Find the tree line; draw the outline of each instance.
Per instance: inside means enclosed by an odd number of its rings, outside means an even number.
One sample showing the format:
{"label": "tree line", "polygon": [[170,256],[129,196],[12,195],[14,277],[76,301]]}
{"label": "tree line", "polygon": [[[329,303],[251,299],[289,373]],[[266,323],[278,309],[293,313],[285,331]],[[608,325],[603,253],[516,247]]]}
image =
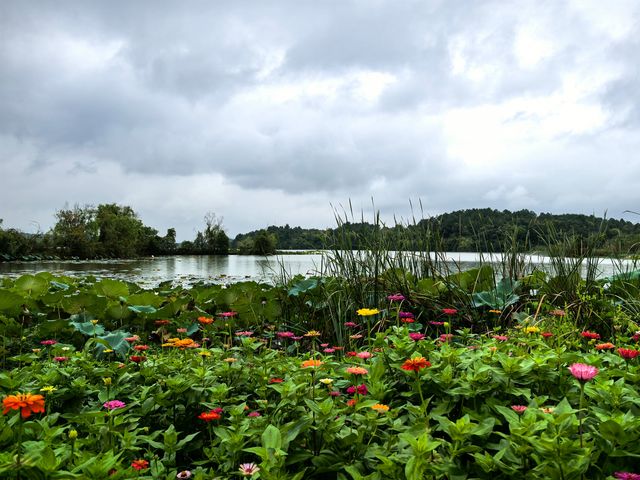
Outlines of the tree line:
{"label": "tree line", "polygon": [[514,243],[525,249],[543,251],[552,242],[562,240],[571,242],[577,254],[587,243],[601,253],[631,252],[640,244],[640,224],[622,220],[601,218],[593,215],[536,213],[529,210],[516,211],[485,209],[470,209],[447,213],[406,224],[384,225],[377,216],[373,223],[339,218],[336,228],[318,229],[286,226],[274,226],[237,235],[231,242],[224,230],[221,217],[209,212],[204,218],[204,228],[191,240],[176,242],[176,229],[170,227],[163,236],[155,229],[144,224],[131,207],[114,204],[59,209],[55,214],[56,222],[51,230],[43,233],[27,234],[14,229],[3,229],[0,219],[0,260],[52,258],[129,258],[154,255],[198,254],[225,255],[230,253],[266,255],[275,253],[276,249],[289,250],[295,249],[308,250],[332,248],[367,249],[375,242],[391,250],[488,251],[504,251]]}

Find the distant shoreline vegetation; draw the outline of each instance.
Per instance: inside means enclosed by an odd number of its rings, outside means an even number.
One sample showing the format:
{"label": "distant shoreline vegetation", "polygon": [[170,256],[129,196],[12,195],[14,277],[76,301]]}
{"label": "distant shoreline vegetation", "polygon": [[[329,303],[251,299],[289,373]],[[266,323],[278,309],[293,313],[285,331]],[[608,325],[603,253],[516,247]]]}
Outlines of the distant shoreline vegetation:
{"label": "distant shoreline vegetation", "polygon": [[231,241],[223,229],[222,219],[211,212],[204,216],[204,228],[191,240],[176,242],[176,229],[170,227],[162,237],[156,229],[143,224],[131,207],[114,204],[103,204],[96,206],[66,208],[55,212],[56,223],[50,231],[33,234],[4,228],[0,219],[0,261],[38,261],[68,259],[108,259],[168,255],[220,255],[237,254],[270,255],[278,253],[295,254],[295,250],[303,252],[340,249],[362,250],[376,248],[398,251],[499,252],[517,249],[524,252],[549,252],[560,242],[569,254],[581,255],[587,247],[594,254],[637,257],[640,243],[640,223],[578,214],[537,214],[529,210],[516,211],[485,209],[461,210],[403,224],[384,225],[377,214],[372,222],[354,221],[353,216],[336,217],[337,227],[320,229],[285,226],[273,226],[238,235]]}

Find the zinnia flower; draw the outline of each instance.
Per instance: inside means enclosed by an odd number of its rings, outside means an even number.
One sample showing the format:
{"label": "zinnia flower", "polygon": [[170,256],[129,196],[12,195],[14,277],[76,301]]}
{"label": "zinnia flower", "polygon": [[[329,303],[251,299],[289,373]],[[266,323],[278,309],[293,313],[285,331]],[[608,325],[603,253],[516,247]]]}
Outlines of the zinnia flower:
{"label": "zinnia flower", "polygon": [[237,334],[235,335],[242,337],[248,337],[252,336],[254,332],[252,331],[240,331],[235,333]]}
{"label": "zinnia flower", "polygon": [[503,342],[508,340],[508,338],[507,336],[499,335],[493,335],[492,338],[498,341],[499,341]]}
{"label": "zinnia flower", "polygon": [[277,332],[276,336],[277,335],[280,338],[290,338],[296,335],[293,332],[289,331],[284,331],[282,332]]}
{"label": "zinnia flower", "polygon": [[54,359],[53,360],[61,363],[69,360],[69,357],[63,356],[56,356],[52,358]]}
{"label": "zinnia flower", "polygon": [[324,350],[323,348],[323,353],[330,354],[335,353],[335,348],[325,348]]}
{"label": "zinnia flower", "polygon": [[351,395],[357,394],[361,395],[365,395],[368,393],[368,389],[365,384],[360,384],[362,385],[355,386],[351,386],[346,389],[347,393]]}
{"label": "zinnia flower", "polygon": [[540,328],[536,326],[529,326],[524,328],[524,332],[528,334],[531,334],[540,332]]}
{"label": "zinnia flower", "polygon": [[374,405],[371,407],[374,411],[375,410],[380,413],[384,413],[388,411],[389,410],[389,406],[384,404],[379,404],[379,403]]}
{"label": "zinnia flower", "polygon": [[3,399],[3,415],[8,413],[11,410],[20,410],[22,418],[28,418],[33,413],[44,413],[44,406],[45,400],[42,395],[34,395],[30,393],[23,394],[9,395]]}
{"label": "zinnia flower", "polygon": [[134,469],[139,471],[145,469],[149,468],[149,463],[147,460],[141,459],[137,459],[132,462],[131,465]]}
{"label": "zinnia flower", "polygon": [[227,317],[225,318],[233,317],[237,315],[237,312],[230,311],[228,312],[224,312],[216,314],[221,317]]}
{"label": "zinnia flower", "polygon": [[458,313],[458,310],[453,308],[443,308],[442,311],[445,315],[454,315]]}
{"label": "zinnia flower", "polygon": [[566,313],[564,310],[556,309],[549,312],[552,316],[562,317],[566,315]]}
{"label": "zinnia flower", "polygon": [[284,381],[284,379],[280,378],[270,378],[269,380],[269,384],[276,384],[283,383]]}
{"label": "zinnia flower", "polygon": [[626,360],[628,360],[632,359],[636,357],[640,354],[640,351],[634,349],[620,348],[617,350],[620,356]]}
{"label": "zinnia flower", "polygon": [[138,335],[134,335],[130,337],[126,337],[124,340],[130,343],[136,342],[136,341],[140,340],[140,337]]}
{"label": "zinnia flower", "polygon": [[598,373],[598,369],[594,366],[589,365],[580,363],[573,363],[569,368],[572,375],[581,382],[585,382],[590,380],[594,378]]}
{"label": "zinnia flower", "polygon": [[213,323],[214,319],[210,317],[208,317],[202,316],[197,318],[198,322],[203,325],[207,325]]}
{"label": "zinnia flower", "polygon": [[192,477],[192,472],[188,470],[185,470],[180,472],[176,475],[177,480],[178,479],[188,479]]}
{"label": "zinnia flower", "polygon": [[525,412],[523,411],[526,411],[528,407],[527,406],[519,405],[512,405],[511,407],[516,413],[521,414]]}
{"label": "zinnia flower", "polygon": [[202,420],[203,420],[208,423],[209,422],[213,420],[218,420],[222,417],[221,416],[219,412],[215,410],[211,410],[207,412],[203,412],[197,417]]}
{"label": "zinnia flower", "polygon": [[413,371],[418,372],[423,369],[431,366],[431,363],[422,356],[419,356],[406,360],[401,367],[403,369],[409,371]]}
{"label": "zinnia flower", "polygon": [[362,367],[361,367],[353,366],[355,367],[350,367],[346,369],[347,373],[355,375],[364,375],[368,373],[368,370]]}
{"label": "zinnia flower", "polygon": [[157,326],[165,326],[170,324],[171,322],[170,320],[166,319],[164,320],[157,320],[153,323]]}
{"label": "zinnia flower", "polygon": [[439,340],[442,342],[448,342],[452,340],[454,335],[452,334],[442,334],[439,336]]}
{"label": "zinnia flower", "polygon": [[133,355],[131,357],[130,355],[130,360],[135,363],[140,363],[145,361],[147,357],[143,356]]}
{"label": "zinnia flower", "polygon": [[137,351],[145,351],[149,349],[150,347],[147,345],[137,345],[132,348]]}
{"label": "zinnia flower", "polygon": [[594,332],[586,331],[585,331],[581,333],[582,337],[588,339],[599,339],[601,338],[599,334]]}
{"label": "zinnia flower", "polygon": [[606,350],[615,349],[615,345],[609,342],[605,343],[602,343],[595,346],[596,350],[602,351],[600,350]]}
{"label": "zinnia flower", "polygon": [[240,464],[239,469],[242,476],[251,476],[260,471],[260,468],[254,463],[243,463],[245,464]]}
{"label": "zinnia flower", "polygon": [[542,331],[541,336],[545,338],[549,338],[553,336],[553,333],[549,332],[543,332]]}
{"label": "zinnia flower", "polygon": [[362,351],[364,352],[360,352],[355,355],[359,358],[364,359],[369,359],[373,356],[370,352],[366,351]]}
{"label": "zinnia flower", "polygon": [[41,392],[50,393],[51,393],[56,390],[57,390],[57,388],[53,386],[45,386],[40,389]]}
{"label": "zinnia flower", "polygon": [[314,359],[310,359],[310,360],[303,361],[301,365],[302,368],[306,368],[310,367],[315,368],[320,366],[324,363],[322,361]]}
{"label": "zinnia flower", "polygon": [[253,418],[257,417],[261,417],[261,413],[257,411],[252,411],[246,416]]}
{"label": "zinnia flower", "polygon": [[429,321],[429,325],[430,324],[434,326],[443,326],[445,322],[439,321]]}
{"label": "zinnia flower", "polygon": [[344,326],[348,328],[354,328],[358,327],[358,324],[354,322],[350,321],[344,323]]}
{"label": "zinnia flower", "polygon": [[120,408],[124,408],[126,405],[125,403],[119,400],[110,400],[112,401],[108,401],[103,404],[103,407],[109,410],[112,410]]}
{"label": "zinnia flower", "polygon": [[379,313],[379,310],[377,309],[362,308],[356,311],[356,313],[360,316],[370,316],[375,315]]}
{"label": "zinnia flower", "polygon": [[614,472],[614,477],[619,480],[640,480],[640,474],[633,473],[627,472]]}
{"label": "zinnia flower", "polygon": [[304,334],[304,337],[317,337],[321,335],[321,334],[319,331],[315,330],[310,330]]}
{"label": "zinnia flower", "polygon": [[46,346],[49,346],[57,344],[57,341],[53,339],[48,339],[50,340],[44,340],[39,343]]}
{"label": "zinnia flower", "polygon": [[399,294],[396,294],[388,295],[387,298],[390,302],[400,302],[405,300],[405,297],[401,294],[397,293]]}
{"label": "zinnia flower", "polygon": [[413,332],[411,333],[409,333],[409,337],[414,341],[419,341],[424,339],[425,337],[425,335],[421,333]]}

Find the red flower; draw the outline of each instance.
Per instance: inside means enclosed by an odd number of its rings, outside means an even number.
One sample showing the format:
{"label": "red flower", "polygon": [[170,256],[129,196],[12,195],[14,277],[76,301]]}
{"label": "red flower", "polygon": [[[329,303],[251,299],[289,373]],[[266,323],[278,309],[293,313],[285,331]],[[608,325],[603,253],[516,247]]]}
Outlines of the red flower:
{"label": "red flower", "polygon": [[150,347],[147,345],[137,345],[132,348],[137,351],[145,351],[149,349]]}
{"label": "red flower", "polygon": [[139,471],[145,469],[149,468],[149,462],[146,460],[142,459],[138,459],[133,461],[131,465],[134,469]]}
{"label": "red flower", "polygon": [[443,308],[442,311],[445,315],[454,315],[458,313],[458,310],[453,308]]}
{"label": "red flower", "polygon": [[199,419],[203,420],[208,423],[209,422],[213,420],[219,420],[221,417],[220,413],[214,409],[207,412],[203,412],[199,415],[198,416]]}
{"label": "red flower", "polygon": [[144,356],[133,355],[129,357],[132,362],[139,363],[144,362],[146,359],[146,357]]}
{"label": "red flower", "polygon": [[588,339],[592,340],[595,339],[599,339],[601,338],[599,334],[594,332],[586,331],[585,331],[581,333],[582,337]]}
{"label": "red flower", "polygon": [[270,385],[271,384],[283,383],[285,381],[281,378],[271,378],[269,381]]}
{"label": "red flower", "polygon": [[640,351],[634,349],[620,348],[619,347],[618,352],[623,359],[629,360],[634,358],[640,355]]}
{"label": "red flower", "polygon": [[541,335],[542,336],[545,338],[549,338],[553,336],[553,333],[549,332],[542,332]]}

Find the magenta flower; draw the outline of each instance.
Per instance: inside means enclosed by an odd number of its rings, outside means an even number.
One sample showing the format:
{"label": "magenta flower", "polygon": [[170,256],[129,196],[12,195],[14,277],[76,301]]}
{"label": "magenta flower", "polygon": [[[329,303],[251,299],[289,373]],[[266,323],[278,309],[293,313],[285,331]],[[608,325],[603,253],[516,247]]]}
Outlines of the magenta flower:
{"label": "magenta flower", "polygon": [[448,315],[453,315],[457,314],[458,310],[453,308],[443,308],[442,311],[443,314]]}
{"label": "magenta flower", "polygon": [[397,293],[399,294],[395,294],[387,296],[387,299],[391,302],[400,302],[405,300],[405,297],[401,294]]}
{"label": "magenta flower", "polygon": [[230,311],[228,312],[224,312],[216,314],[221,317],[227,317],[225,318],[233,317],[237,315],[237,312]]}
{"label": "magenta flower", "polygon": [[569,368],[572,375],[577,379],[582,382],[588,381],[592,379],[597,375],[599,370],[594,366],[589,365],[580,363],[573,363]]}
{"label": "magenta flower", "polygon": [[108,401],[103,404],[103,407],[109,410],[112,410],[120,408],[124,408],[126,405],[125,403],[119,400],[110,400],[112,401]]}
{"label": "magenta flower", "polygon": [[615,478],[621,480],[640,480],[640,474],[628,472],[615,472],[614,475]]}
{"label": "magenta flower", "polygon": [[419,341],[424,339],[425,337],[425,335],[421,333],[413,332],[411,333],[409,333],[409,337],[414,341]]}
{"label": "magenta flower", "polygon": [[257,417],[261,417],[261,413],[257,411],[251,411],[247,416],[252,418]]}
{"label": "magenta flower", "polygon": [[53,339],[48,339],[50,340],[44,340],[39,343],[46,346],[49,346],[57,344],[57,341]]}
{"label": "magenta flower", "polygon": [[401,318],[413,318],[416,316],[411,312],[407,312],[402,311],[398,312],[398,317]]}
{"label": "magenta flower", "polygon": [[327,348],[323,349],[323,352],[327,354],[331,354],[335,353],[335,349],[333,348]]}
{"label": "magenta flower", "polygon": [[526,411],[528,407],[523,405],[512,405],[511,407],[516,413],[521,414],[525,412],[523,411]]}
{"label": "magenta flower", "polygon": [[430,324],[434,326],[443,326],[445,322],[439,321],[429,321],[429,325]]}
{"label": "magenta flower", "polygon": [[365,395],[369,392],[365,384],[360,384],[362,385],[355,386],[351,386],[346,389],[347,393],[351,395],[357,394],[361,395]]}
{"label": "magenta flower", "polygon": [[344,326],[348,328],[354,328],[358,327],[358,324],[354,322],[350,321],[344,323]]}
{"label": "magenta flower", "polygon": [[329,395],[332,397],[337,397],[341,395],[341,393],[339,391],[335,390],[331,391],[330,390]]}
{"label": "magenta flower", "polygon": [[295,336],[295,335],[293,332],[289,331],[284,331],[282,332],[277,332],[277,336],[280,338],[291,338]]}
{"label": "magenta flower", "polygon": [[454,335],[452,334],[441,334],[439,338],[440,341],[443,342],[448,342],[452,340]]}

